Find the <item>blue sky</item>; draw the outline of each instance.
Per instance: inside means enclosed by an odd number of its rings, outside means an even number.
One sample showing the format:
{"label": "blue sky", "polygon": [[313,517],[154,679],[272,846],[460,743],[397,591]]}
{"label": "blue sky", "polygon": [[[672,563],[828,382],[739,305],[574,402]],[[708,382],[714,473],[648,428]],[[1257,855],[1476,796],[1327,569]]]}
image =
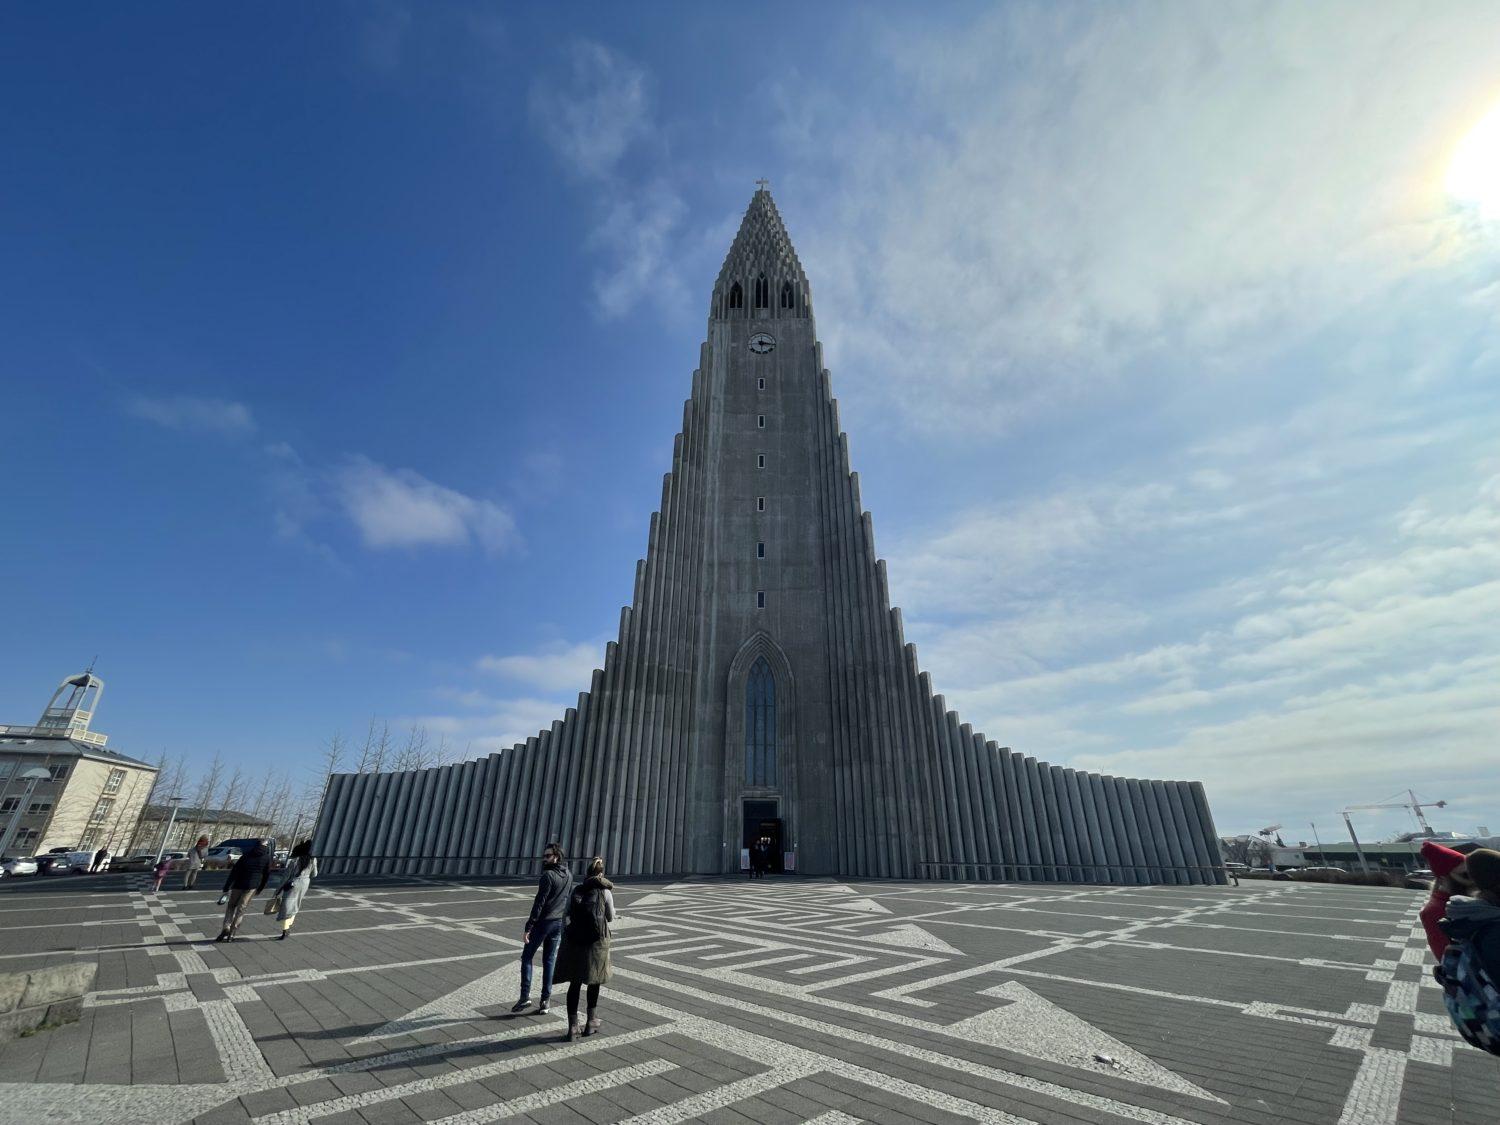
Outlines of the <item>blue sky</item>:
{"label": "blue sky", "polygon": [[[8,7],[0,15],[0,257],[0,510],[10,534],[0,558],[0,719],[30,722],[57,682],[96,655],[108,687],[97,725],[126,753],[231,759],[309,780],[332,732],[357,737],[373,715],[479,753],[535,732],[584,688],[627,599],[704,331],[710,285],[757,177],[768,177],[809,276],[851,450],[910,637],[952,705],[994,739],[1043,758],[1112,772],[1204,779],[1223,831],[1334,822],[1333,810],[1406,789],[1452,802],[1444,826],[1500,825],[1500,279],[1500,196],[1455,199],[1444,180],[1463,139],[1500,100],[1500,24],[1492,7],[961,5],[761,5],[755,16],[702,6],[378,5]],[[1377,834],[1407,825],[1396,813],[1361,822]]]}

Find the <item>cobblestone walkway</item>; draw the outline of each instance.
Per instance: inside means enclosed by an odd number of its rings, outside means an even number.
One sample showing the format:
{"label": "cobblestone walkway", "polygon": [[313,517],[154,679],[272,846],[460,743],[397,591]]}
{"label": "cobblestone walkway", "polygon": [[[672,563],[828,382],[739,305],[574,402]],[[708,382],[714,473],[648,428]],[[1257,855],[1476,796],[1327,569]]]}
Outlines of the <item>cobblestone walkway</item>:
{"label": "cobblestone walkway", "polygon": [[22,879],[0,886],[0,971],[84,957],[98,960],[99,977],[80,1023],[0,1045],[0,1122],[216,1123],[579,1122],[918,1122],[1389,1125],[1492,1125],[1500,1116],[1500,1061],[1465,1046],[1450,1030],[1428,972],[1416,893],[1278,883],[1226,888],[1111,888],[781,881],[624,884],[602,1035],[562,1044],[561,995],[552,1014],[509,1017],[519,984],[515,958],[532,890],[517,884],[395,879],[316,883],[290,941],[273,943],[274,923],[254,913],[234,946],[215,945],[217,888],[145,894],[141,878]]}

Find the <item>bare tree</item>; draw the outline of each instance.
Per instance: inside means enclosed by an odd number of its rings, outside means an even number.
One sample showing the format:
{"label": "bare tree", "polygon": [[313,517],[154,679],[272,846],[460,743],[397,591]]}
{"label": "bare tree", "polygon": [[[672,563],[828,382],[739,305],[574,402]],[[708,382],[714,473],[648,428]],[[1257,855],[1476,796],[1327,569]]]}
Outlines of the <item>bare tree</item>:
{"label": "bare tree", "polygon": [[164,749],[157,763],[157,771],[147,798],[147,804],[164,804],[169,796],[182,795],[187,782],[187,768],[180,755],[169,755]]}
{"label": "bare tree", "polygon": [[218,790],[224,767],[221,753],[217,750],[209,766],[200,776],[197,788],[193,797],[194,812],[192,829],[187,834],[190,839],[205,833],[205,828],[214,826],[205,819],[210,812],[215,795]]}
{"label": "bare tree", "polygon": [[415,724],[409,729],[405,742],[396,755],[394,768],[398,770],[413,770],[426,768],[433,764],[433,756],[429,746],[429,734],[424,726]]}
{"label": "bare tree", "polygon": [[335,732],[324,745],[317,776],[303,801],[304,810],[308,807],[317,808],[320,804],[332,775],[339,772],[346,756],[347,746],[346,740],[342,732]]}
{"label": "bare tree", "polygon": [[385,768],[392,751],[392,741],[388,721],[382,720],[374,755],[370,763],[370,772],[379,772]]}
{"label": "bare tree", "polygon": [[371,764],[373,760],[377,743],[376,738],[376,725],[373,715],[368,722],[367,731],[360,748],[358,758],[354,772],[361,774],[371,772]]}
{"label": "bare tree", "polygon": [[256,795],[248,804],[247,811],[259,817],[266,818],[269,808],[272,792],[278,775],[271,771],[266,771],[261,777],[261,783]]}
{"label": "bare tree", "polygon": [[[221,794],[215,803],[217,809],[230,813],[241,813],[245,811],[242,807],[247,795],[248,782],[241,769],[237,767],[227,780]],[[235,836],[243,834],[243,827],[236,826]]]}
{"label": "bare tree", "polygon": [[281,831],[291,796],[291,786],[284,772],[267,772],[261,794],[252,810],[258,817],[271,825],[272,835],[279,838],[285,834]]}

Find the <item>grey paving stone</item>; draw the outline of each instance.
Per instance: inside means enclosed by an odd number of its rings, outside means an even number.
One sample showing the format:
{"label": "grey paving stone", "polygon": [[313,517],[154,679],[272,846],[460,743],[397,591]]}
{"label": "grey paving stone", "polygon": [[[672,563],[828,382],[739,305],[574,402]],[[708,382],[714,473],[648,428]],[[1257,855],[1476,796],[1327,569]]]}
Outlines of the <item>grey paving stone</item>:
{"label": "grey paving stone", "polygon": [[[1366,979],[1366,968],[1422,945],[1408,893],[1310,887],[1089,889],[799,881],[622,886],[616,894],[629,922],[670,932],[634,945],[623,927],[604,1004],[605,1036],[571,1046],[555,1042],[561,1019],[531,1030],[503,1016],[516,987],[513,937],[527,904],[520,884],[412,885],[376,880],[319,886],[289,947],[266,942],[140,947],[169,915],[140,912],[125,894],[112,914],[52,899],[46,957],[87,956],[97,967],[98,1005],[67,1029],[75,1049],[54,1055],[26,1040],[0,1046],[0,1073],[23,1081],[60,1081],[82,1099],[134,1082],[249,1080],[252,1107],[368,1099],[328,1120],[421,1119],[568,1088],[567,1100],[524,1113],[522,1121],[610,1121],[750,1082],[787,1059],[812,1059],[814,1067],[700,1114],[733,1122],[806,1120],[835,1108],[866,1120],[948,1121],[945,1094],[1055,1125],[1125,1121],[1153,1111],[1204,1125],[1335,1125],[1358,1095],[1363,1051],[1329,1041],[1338,1030],[1363,1029],[1377,1050],[1403,1051],[1415,1034],[1412,1006],[1424,1018],[1442,1017],[1441,1001],[1414,963]],[[1162,1080],[1142,1082],[1039,1049],[1033,1030],[996,1043],[974,1039],[963,1028],[1012,1004],[986,992],[1012,985],[1161,1070]],[[1496,1088],[1496,1060],[1459,1047],[1450,1066],[1411,1062],[1378,1111],[1397,1125],[1489,1122],[1490,1102],[1469,1092]],[[163,899],[176,925],[185,911],[205,930],[215,921],[211,895]],[[360,1042],[394,1019],[450,1003],[420,1031]],[[874,941],[904,925],[960,952]],[[1172,1087],[1192,1082],[1229,1104],[1215,1104]],[[651,893],[679,896],[676,904],[630,908]],[[1047,955],[995,967],[990,962],[1041,951]],[[470,929],[442,919],[500,919]],[[240,1105],[211,1112],[244,1121]],[[99,950],[107,932],[131,936]],[[0,925],[0,952],[17,939]],[[468,999],[494,973],[494,988]],[[0,887],[0,912],[14,893]]]}

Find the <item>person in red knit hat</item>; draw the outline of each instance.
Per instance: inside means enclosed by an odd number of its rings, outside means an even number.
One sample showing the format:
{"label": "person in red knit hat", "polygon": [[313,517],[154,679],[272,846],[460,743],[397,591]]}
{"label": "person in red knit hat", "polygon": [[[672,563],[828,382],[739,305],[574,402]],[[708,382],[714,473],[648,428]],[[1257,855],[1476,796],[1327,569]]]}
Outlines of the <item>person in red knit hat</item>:
{"label": "person in red knit hat", "polygon": [[1439,924],[1446,912],[1449,899],[1454,895],[1474,895],[1474,885],[1467,871],[1464,854],[1428,839],[1421,846],[1421,853],[1435,877],[1432,891],[1419,916],[1435,959],[1441,961],[1450,939]]}

